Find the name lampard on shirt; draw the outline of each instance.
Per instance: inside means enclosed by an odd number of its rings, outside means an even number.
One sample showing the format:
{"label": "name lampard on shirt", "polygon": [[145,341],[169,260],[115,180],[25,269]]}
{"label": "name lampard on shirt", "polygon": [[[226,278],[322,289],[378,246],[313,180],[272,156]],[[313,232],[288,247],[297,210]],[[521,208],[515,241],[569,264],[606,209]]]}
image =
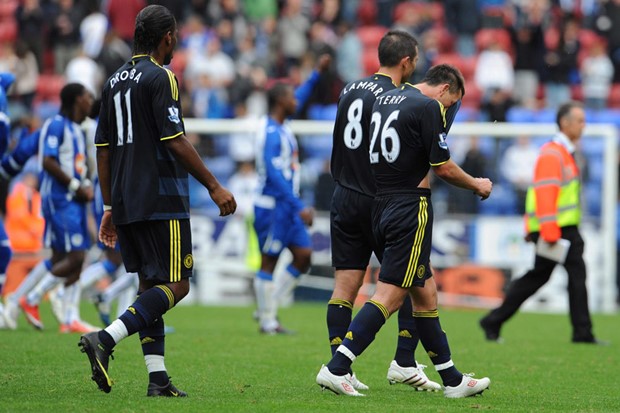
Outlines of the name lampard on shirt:
{"label": "name lampard on shirt", "polygon": [[359,89],[365,89],[371,91],[375,96],[379,96],[383,91],[383,87],[379,87],[376,83],[368,81],[361,81],[357,82],[354,82],[344,89],[342,93],[344,95],[352,90]]}

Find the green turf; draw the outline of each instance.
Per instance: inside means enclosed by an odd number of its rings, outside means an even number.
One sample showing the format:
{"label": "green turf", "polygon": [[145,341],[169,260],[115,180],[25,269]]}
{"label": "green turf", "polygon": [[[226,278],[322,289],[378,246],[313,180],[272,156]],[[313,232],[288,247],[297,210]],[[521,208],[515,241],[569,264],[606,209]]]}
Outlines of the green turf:
{"label": "green turf", "polygon": [[[504,329],[505,344],[486,343],[477,324],[482,312],[463,310],[441,310],[440,314],[444,330],[448,333],[455,363],[461,371],[492,378],[491,389],[476,398],[448,400],[440,393],[421,393],[402,385],[390,386],[384,378],[395,347],[396,317],[390,319],[373,344],[354,364],[356,375],[371,387],[364,398],[349,398],[320,390],[314,381],[319,366],[329,360],[324,305],[299,304],[280,313],[285,326],[299,331],[295,336],[260,336],[253,321],[251,308],[223,308],[184,306],[176,308],[166,316],[167,324],[175,326],[176,332],[167,336],[166,364],[175,384],[190,394],[188,399],[149,399],[145,397],[147,377],[137,337],[131,337],[120,344],[110,365],[110,373],[115,383],[110,394],[101,393],[91,380],[86,356],[78,351],[78,335],[60,335],[47,307],[41,308],[48,330],[35,332],[21,317],[18,331],[0,331],[0,411],[105,412],[334,412],[343,411],[368,412],[446,412],[467,411],[526,412],[620,412],[620,398],[618,373],[620,365],[620,316],[594,316],[595,330],[599,337],[613,341],[610,347],[571,344],[568,317],[561,315],[519,314]],[[430,364],[420,345],[416,359],[425,364]],[[84,307],[84,317],[94,321],[95,316],[90,307]],[[426,373],[434,380],[439,380],[437,373],[430,366]]]}

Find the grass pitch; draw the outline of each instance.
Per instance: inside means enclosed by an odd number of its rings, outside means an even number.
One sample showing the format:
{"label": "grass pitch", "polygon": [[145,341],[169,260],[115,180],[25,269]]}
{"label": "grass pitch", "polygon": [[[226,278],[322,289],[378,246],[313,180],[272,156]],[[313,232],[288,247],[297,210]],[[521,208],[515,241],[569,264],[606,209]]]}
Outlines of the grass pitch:
{"label": "grass pitch", "polygon": [[[620,365],[620,316],[593,316],[597,337],[611,341],[611,347],[571,344],[568,315],[519,314],[503,328],[504,344],[486,343],[477,323],[483,313],[469,310],[440,310],[442,325],[450,340],[453,359],[460,370],[491,378],[491,388],[479,397],[452,400],[444,398],[442,393],[417,392],[403,385],[390,386],[384,376],[394,353],[396,338],[396,317],[391,318],[371,346],[353,365],[358,377],[370,386],[365,398],[351,398],[320,390],[314,381],[319,368],[330,359],[325,322],[325,306],[321,304],[296,304],[293,308],[281,310],[282,323],[298,332],[295,336],[260,336],[252,316],[252,308],[234,308],[179,306],[166,315],[166,323],[175,327],[176,332],[167,336],[166,365],[174,383],[189,394],[188,399],[153,399],[145,397],[148,379],[137,337],[130,337],[118,346],[110,363],[110,373],[115,385],[109,395],[99,391],[91,379],[87,357],[79,351],[77,344],[79,336],[59,334],[46,304],[41,308],[47,330],[40,332],[34,331],[21,315],[18,331],[0,331],[0,412],[46,411],[51,412],[331,412],[345,411],[368,412],[439,412],[484,411],[507,412],[620,412],[620,400],[618,372]],[[425,371],[433,380],[440,381],[421,345],[415,358],[430,367]],[[83,317],[91,321],[97,319],[91,307],[83,307]]]}

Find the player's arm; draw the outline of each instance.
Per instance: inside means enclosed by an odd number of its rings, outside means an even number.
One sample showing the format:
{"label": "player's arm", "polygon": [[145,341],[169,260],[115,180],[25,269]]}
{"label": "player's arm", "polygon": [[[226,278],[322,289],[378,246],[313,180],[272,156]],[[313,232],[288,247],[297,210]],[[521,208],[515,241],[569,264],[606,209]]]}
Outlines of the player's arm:
{"label": "player's arm", "polygon": [[492,187],[491,181],[486,178],[475,178],[464,171],[450,158],[450,153],[447,145],[445,132],[446,123],[445,112],[439,102],[433,101],[426,106],[420,120],[420,128],[423,141],[427,148],[432,169],[435,174],[445,181],[455,186],[465,189],[471,190],[478,195],[484,200],[490,195]]}
{"label": "player's arm", "polygon": [[106,86],[102,93],[99,121],[95,135],[95,139],[97,166],[97,174],[103,202],[103,213],[98,236],[99,240],[106,246],[110,248],[114,248],[117,241],[117,234],[115,226],[112,221],[111,173],[111,162],[110,143],[108,97],[109,92]]}
{"label": "player's arm", "polygon": [[182,119],[182,108],[179,100],[178,81],[171,71],[163,69],[149,86],[152,94],[151,102],[157,128],[160,132],[159,140],[163,142],[166,147],[180,164],[209,191],[210,196],[220,210],[220,216],[226,216],[234,213],[236,209],[236,202],[233,195],[225,188],[219,182],[206,166],[194,148],[185,136],[184,125]]}
{"label": "player's arm", "polygon": [[284,175],[284,170],[291,165],[285,165],[285,161],[281,156],[281,145],[279,131],[275,131],[268,132],[265,141],[263,154],[265,167],[266,171],[267,179],[271,185],[270,188],[275,191],[277,200],[287,205],[295,213],[300,213],[304,208],[303,204],[293,191],[292,187]]}
{"label": "player's arm", "polygon": [[295,89],[295,97],[298,103],[297,106],[297,113],[293,116],[295,116],[301,111],[305,104],[309,99],[321,75],[327,71],[331,63],[331,56],[328,54],[324,54],[318,57],[317,68],[313,70],[307,80]]}
{"label": "player's arm", "polygon": [[172,139],[166,140],[165,143],[167,148],[181,165],[208,190],[212,199],[220,209],[220,216],[226,216],[234,213],[237,206],[234,196],[225,188],[220,183],[203,162],[195,149],[183,134]]}
{"label": "player's arm", "polygon": [[43,169],[60,183],[67,187],[68,192],[72,194],[77,201],[84,202],[92,200],[93,196],[92,186],[88,185],[83,185],[77,178],[69,176],[63,171],[58,161],[59,154],[58,149],[61,144],[64,137],[64,122],[52,122],[49,126],[46,135],[41,139],[44,139],[43,146],[43,159],[42,163]]}
{"label": "player's arm", "polygon": [[34,132],[28,135],[27,129],[23,128],[17,146],[9,153],[3,156],[0,162],[0,176],[1,176],[8,180],[14,177],[21,172],[22,168],[31,157],[37,154],[41,129],[38,129]]}

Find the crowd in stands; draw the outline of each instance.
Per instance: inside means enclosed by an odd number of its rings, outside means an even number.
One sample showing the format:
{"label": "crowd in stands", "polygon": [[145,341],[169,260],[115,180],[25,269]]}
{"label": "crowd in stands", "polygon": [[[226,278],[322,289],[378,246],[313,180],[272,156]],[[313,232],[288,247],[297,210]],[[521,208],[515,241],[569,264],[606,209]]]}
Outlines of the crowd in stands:
{"label": "crowd in stands", "polygon": [[[458,121],[550,121],[559,103],[571,98],[583,100],[588,110],[588,121],[620,122],[620,0],[452,0],[430,1],[368,0],[0,0],[0,71],[14,72],[17,78],[10,95],[11,113],[15,124],[20,119],[44,119],[58,111],[58,92],[66,82],[81,81],[97,96],[105,79],[130,56],[135,14],[147,4],[162,4],[172,10],[178,20],[179,42],[171,67],[179,79],[185,118],[255,118],[266,113],[265,91],[274,80],[285,78],[295,84],[306,77],[320,54],[331,53],[334,63],[328,75],[323,76],[303,114],[307,119],[333,119],[339,92],[345,83],[373,72],[378,67],[377,44],[387,29],[406,30],[420,40],[420,59],[412,80],[417,82],[433,63],[450,63],[461,69],[466,81],[466,92]],[[202,155],[209,158],[226,181],[238,164],[254,160],[251,145],[243,145],[245,136],[228,137],[192,137]],[[472,137],[458,157],[466,161],[467,155],[498,158],[486,162],[500,180],[514,185],[513,199],[519,199],[525,177],[505,176],[498,164],[506,148]],[[315,163],[316,176],[308,178],[314,184],[330,151],[329,137],[301,147],[307,160]],[[516,200],[514,213],[521,210]]]}

